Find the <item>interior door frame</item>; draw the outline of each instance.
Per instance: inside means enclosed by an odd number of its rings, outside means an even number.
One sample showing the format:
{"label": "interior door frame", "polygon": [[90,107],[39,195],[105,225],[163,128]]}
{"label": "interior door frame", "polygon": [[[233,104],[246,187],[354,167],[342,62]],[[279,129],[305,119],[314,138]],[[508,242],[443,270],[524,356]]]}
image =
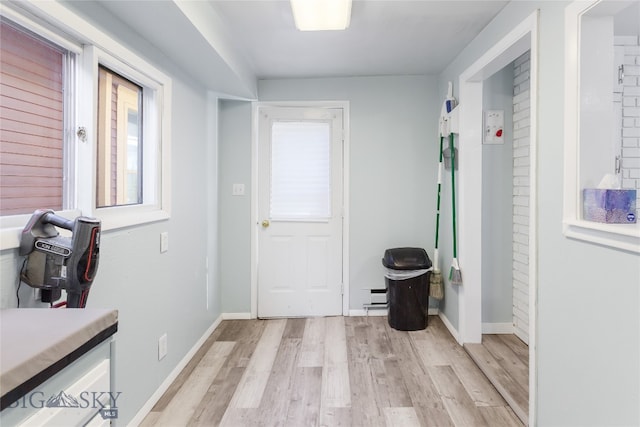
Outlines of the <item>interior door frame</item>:
{"label": "interior door frame", "polygon": [[350,161],[349,154],[350,126],[349,101],[297,101],[263,102],[254,101],[252,105],[252,133],[251,156],[251,288],[251,318],[257,318],[258,302],[258,234],[259,228],[258,205],[258,153],[259,135],[258,128],[260,108],[266,107],[343,109],[343,158],[342,171],[343,175],[342,184],[343,199],[342,210],[343,223],[342,228],[342,312],[343,316],[347,316],[349,312],[349,234],[349,199],[349,171]]}
{"label": "interior door frame", "polygon": [[537,10],[526,18],[461,74],[459,80],[460,109],[459,114],[459,158],[460,204],[459,215],[460,241],[459,259],[464,275],[464,284],[459,287],[458,300],[459,320],[458,343],[480,343],[482,339],[482,234],[482,216],[477,214],[482,211],[482,151],[483,81],[529,50],[531,59],[530,76],[530,143],[529,147],[530,165],[529,184],[530,188],[529,205],[529,425],[536,425],[537,383],[537,343],[536,326],[537,318],[538,242],[537,217],[538,213],[537,186],[537,146],[538,39],[539,11]]}

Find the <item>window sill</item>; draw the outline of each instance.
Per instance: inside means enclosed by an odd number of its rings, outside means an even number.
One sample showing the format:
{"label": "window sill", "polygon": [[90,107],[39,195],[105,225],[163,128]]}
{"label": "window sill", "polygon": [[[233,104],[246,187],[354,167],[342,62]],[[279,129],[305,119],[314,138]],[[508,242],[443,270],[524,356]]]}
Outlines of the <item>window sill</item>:
{"label": "window sill", "polygon": [[102,231],[108,231],[133,226],[141,225],[149,223],[167,220],[171,217],[168,211],[159,209],[157,206],[123,206],[101,209],[97,209],[94,216],[101,220],[102,224]]}
{"label": "window sill", "polygon": [[[109,208],[102,212],[99,210],[94,216],[101,220],[101,232],[107,231],[161,221],[170,219],[169,211],[161,210],[156,207],[144,207],[136,206],[134,207],[127,207]],[[0,250],[18,249],[20,242],[20,235],[24,227],[32,216],[29,214],[0,218]],[[68,219],[73,219],[83,214],[78,210],[57,212],[55,213]],[[62,230],[58,229],[62,235],[70,234],[66,230]]]}
{"label": "window sill", "polygon": [[[20,239],[20,235],[25,226],[28,222],[32,215],[33,214],[26,214],[22,215],[16,215],[0,217],[0,250],[16,249],[19,247]],[[72,219],[81,215],[80,210],[66,210],[64,211],[57,211],[56,214],[67,219]]]}
{"label": "window sill", "polygon": [[631,252],[634,253],[640,253],[640,223],[636,224],[606,224],[581,220],[576,220],[566,219],[563,223],[563,233],[567,237],[590,242]]}

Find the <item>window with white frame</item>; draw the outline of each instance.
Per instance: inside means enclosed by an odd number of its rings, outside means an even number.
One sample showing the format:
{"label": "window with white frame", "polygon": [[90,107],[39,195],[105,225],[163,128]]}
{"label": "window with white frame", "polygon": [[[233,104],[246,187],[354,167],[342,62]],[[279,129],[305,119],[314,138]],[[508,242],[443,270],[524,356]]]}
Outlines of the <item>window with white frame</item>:
{"label": "window with white frame", "polygon": [[95,177],[94,186],[85,190],[92,198],[80,197],[82,210],[91,210],[107,229],[164,219],[169,217],[169,170],[168,165],[170,102],[171,80],[162,73],[135,55],[125,52],[125,57],[120,57],[94,46],[87,46],[83,51],[84,74],[94,76],[86,90],[95,93],[94,97],[83,99],[78,120],[87,124],[88,147],[81,144],[79,148],[88,148],[95,162],[93,169],[84,173]]}
{"label": "window with white frame", "polygon": [[[2,21],[0,108],[0,250],[18,246],[16,229],[21,229],[35,209],[47,208],[69,217],[83,215],[101,218],[105,230],[165,219],[169,218],[171,79],[146,61],[62,6],[46,4],[47,13],[41,13],[37,22],[4,5],[0,10]],[[61,14],[55,22],[66,22],[64,28],[42,23],[53,9]],[[74,33],[74,27],[84,27],[83,34]],[[79,39],[71,38],[66,34],[75,34]]]}

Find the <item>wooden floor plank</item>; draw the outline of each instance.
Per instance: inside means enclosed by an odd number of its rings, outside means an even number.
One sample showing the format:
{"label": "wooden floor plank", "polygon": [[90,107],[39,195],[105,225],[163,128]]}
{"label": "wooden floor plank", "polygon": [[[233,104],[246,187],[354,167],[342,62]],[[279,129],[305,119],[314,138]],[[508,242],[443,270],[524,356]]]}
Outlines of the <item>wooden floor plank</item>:
{"label": "wooden floor plank", "polygon": [[254,319],[250,320],[226,320],[222,322],[225,327],[221,332],[217,340],[226,341],[247,342],[259,339],[266,324],[265,320]]}
{"label": "wooden floor plank", "polygon": [[413,407],[389,407],[384,409],[384,413],[386,425],[388,427],[420,427],[420,422],[416,413]]}
{"label": "wooden floor plank", "polygon": [[374,373],[374,367],[372,370],[372,358],[367,337],[367,330],[371,325],[369,318],[345,318],[347,340],[349,377],[352,395],[351,416],[353,422],[363,426],[385,426],[385,419],[378,401],[379,397],[376,392]]}
{"label": "wooden floor plank", "polygon": [[429,321],[427,328],[423,330],[409,332],[409,335],[413,341],[425,367],[432,366],[446,366],[450,364],[449,352],[451,347],[458,344],[449,338],[450,334],[444,329],[440,328],[441,322],[439,318],[434,318]]}
{"label": "wooden floor plank", "polygon": [[442,427],[453,426],[453,423],[436,388],[421,362],[417,350],[412,341],[408,332],[395,330],[387,325],[387,333],[397,354],[397,358],[411,401],[421,425],[426,426]]}
{"label": "wooden floor plank", "polygon": [[477,406],[506,406],[507,404],[504,399],[478,367],[473,360],[462,347],[458,346],[455,350],[448,355],[451,359],[451,366],[467,391]]}
{"label": "wooden floor plank", "polygon": [[[218,339],[222,341],[235,341],[236,345],[233,352],[230,356],[230,361],[233,361],[232,367],[245,367],[247,366],[260,339],[267,323],[260,320],[248,320],[242,321],[233,321],[225,331]],[[231,331],[237,333],[235,340]]]}
{"label": "wooden floor plank", "polygon": [[163,411],[157,412],[152,411],[146,416],[140,424],[139,427],[155,427],[156,424],[158,419],[163,415]]}
{"label": "wooden floor plank", "polygon": [[237,408],[229,407],[225,413],[219,425],[221,427],[231,427],[258,426],[265,427],[268,425],[262,422],[259,417],[259,408]]}
{"label": "wooden floor plank", "polygon": [[285,426],[289,427],[312,426],[318,425],[320,421],[320,412],[321,398],[320,394],[322,378],[322,368],[318,367],[300,367],[294,369],[293,380],[293,389],[290,397],[289,406],[285,422]]}
{"label": "wooden floor plank", "polygon": [[470,396],[478,406],[499,406],[507,404],[504,400],[464,350],[453,338],[439,317],[434,317],[429,319],[428,327],[422,331],[413,331],[409,333],[413,339],[425,366],[451,366]]}
{"label": "wooden floor plank", "polygon": [[321,408],[320,413],[320,427],[347,427],[365,425],[353,420],[351,408]]}
{"label": "wooden floor plank", "polygon": [[319,367],[323,366],[324,356],[324,340],[326,332],[325,324],[326,318],[309,318],[305,324],[305,329],[303,335],[302,347],[298,365],[300,367]]}
{"label": "wooden floor plank", "polygon": [[439,350],[437,343],[432,336],[426,336],[424,339],[414,340],[414,344],[422,362],[425,367],[438,366],[448,366],[451,361],[447,360],[443,352]]}
{"label": "wooden floor plank", "polygon": [[524,427],[523,423],[518,418],[510,407],[499,406],[497,407],[480,407],[479,409],[488,424],[492,427]]}
{"label": "wooden floor plank", "polygon": [[321,391],[321,403],[322,407],[349,407],[351,403],[351,393],[349,375],[349,370],[344,318],[342,317],[331,317],[326,319],[326,323],[324,345],[323,371]]}
{"label": "wooden floor plank", "polygon": [[155,425],[169,427],[179,425],[186,425],[193,415],[197,408],[199,403],[203,398],[235,345],[235,342],[217,341],[212,344],[209,350],[204,356],[164,410],[161,417],[157,420]]}
{"label": "wooden floor plank", "polygon": [[246,369],[246,370],[229,405],[232,408],[258,408],[272,368],[280,343],[286,322],[284,319],[268,320],[265,328]]}
{"label": "wooden floor plank", "polygon": [[283,338],[271,370],[260,405],[259,418],[268,425],[275,425],[286,420],[294,387],[293,378],[293,373],[296,366],[301,344],[301,338]]}
{"label": "wooden floor plank", "polygon": [[293,339],[295,338],[302,339],[307,319],[303,318],[291,318],[287,319],[285,328],[283,332],[282,339]]}
{"label": "wooden floor plank", "polygon": [[[512,383],[517,383],[486,348],[472,359],[458,344],[438,317],[430,317],[427,329],[420,331],[398,331],[390,327],[385,317],[329,317],[325,318],[223,321],[168,391],[143,421],[144,426],[169,425],[254,427],[261,426],[437,426],[522,426],[517,415],[510,409],[473,360],[489,359],[489,366]],[[502,363],[509,363],[522,371],[524,350],[521,344],[498,337],[490,345],[502,344],[504,348],[492,348]]]}
{"label": "wooden floor plank", "polygon": [[[237,388],[264,329],[265,321],[238,321],[233,323],[235,332],[238,339],[232,351],[204,397],[199,403],[189,424],[191,426],[211,426],[219,424]],[[219,335],[224,338],[233,338],[231,334]]]}
{"label": "wooden floor plank", "polygon": [[481,370],[482,370],[490,381],[523,423],[528,423],[528,392],[504,370],[489,351],[485,348],[483,344],[465,344],[465,348]]}
{"label": "wooden floor plank", "polygon": [[514,334],[501,334],[497,336],[502,340],[502,342],[510,348],[527,367],[529,366],[529,347],[519,338]]}
{"label": "wooden floor plank", "polygon": [[411,400],[399,367],[398,360],[386,330],[387,319],[382,317],[365,318],[355,318],[353,323],[356,342],[365,345],[369,354],[368,364],[372,378],[373,392],[375,396],[376,404],[379,408],[390,407],[406,407],[411,406]]}
{"label": "wooden floor plank", "polygon": [[448,411],[450,416],[457,427],[468,426],[480,427],[485,426],[489,426],[478,409],[453,370],[450,366],[433,366],[428,368],[428,371],[440,393],[443,399],[444,404]]}
{"label": "wooden floor plank", "polygon": [[384,383],[387,393],[388,404],[385,406],[394,407],[412,407],[412,401],[403,376],[400,362],[396,359],[383,361],[384,373]]}
{"label": "wooden floor plank", "polygon": [[521,359],[515,354],[509,346],[505,345],[504,341],[496,335],[483,335],[482,340],[483,346],[491,353],[502,368],[506,370],[515,381],[526,391],[528,384],[528,364],[523,363]]}
{"label": "wooden floor plank", "polygon": [[223,321],[205,341],[173,382],[154,406],[152,412],[162,412],[192,372],[210,348],[213,343],[218,340],[220,336],[224,333],[228,324]]}
{"label": "wooden floor plank", "polygon": [[193,416],[187,425],[195,427],[198,426],[206,427],[219,425],[228,407],[232,397],[244,373],[246,368],[233,366],[230,365],[222,370],[195,410]]}

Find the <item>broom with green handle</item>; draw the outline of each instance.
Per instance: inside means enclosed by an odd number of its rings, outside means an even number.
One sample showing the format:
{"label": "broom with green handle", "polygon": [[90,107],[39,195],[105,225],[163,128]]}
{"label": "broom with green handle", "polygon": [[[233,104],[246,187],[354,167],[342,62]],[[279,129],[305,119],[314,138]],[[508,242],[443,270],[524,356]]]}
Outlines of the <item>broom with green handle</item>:
{"label": "broom with green handle", "polygon": [[451,170],[452,192],[452,212],[453,234],[453,258],[449,276],[449,279],[452,284],[458,285],[462,285],[462,277],[457,258],[456,209],[455,180],[455,159],[454,136],[453,131],[449,135],[449,147],[451,154]]}
{"label": "broom with green handle", "polygon": [[434,298],[440,300],[444,297],[442,273],[439,268],[439,251],[438,247],[439,239],[440,212],[441,190],[443,163],[443,151],[444,137],[441,133],[440,138],[439,158],[438,171],[437,194],[436,226],[435,235],[434,262],[434,268],[431,274],[430,279],[429,296]]}

